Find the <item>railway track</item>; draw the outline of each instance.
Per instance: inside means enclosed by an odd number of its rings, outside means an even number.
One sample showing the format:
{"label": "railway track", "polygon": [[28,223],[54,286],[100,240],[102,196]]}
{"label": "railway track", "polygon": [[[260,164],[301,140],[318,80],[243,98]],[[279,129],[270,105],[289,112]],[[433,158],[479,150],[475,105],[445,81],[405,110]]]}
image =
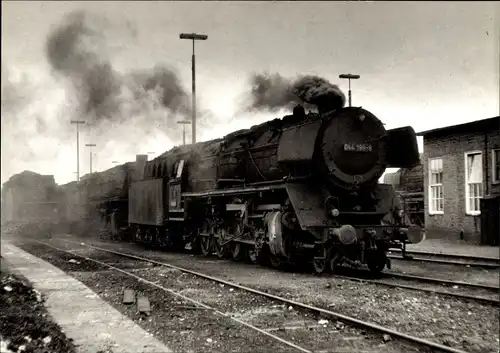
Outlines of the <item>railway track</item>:
{"label": "railway track", "polygon": [[402,257],[402,250],[392,250],[387,256],[391,259],[402,261],[425,262],[447,265],[451,265],[471,267],[488,268],[493,269],[500,268],[500,259],[495,258],[449,254],[432,253],[416,251],[406,251],[406,257]]}
{"label": "railway track", "polygon": [[[382,278],[378,279],[358,278],[351,276],[334,275],[335,277],[363,283],[370,283],[392,287],[433,293],[456,298],[476,301],[487,304],[496,306],[500,306],[498,295],[500,288],[498,287],[472,283],[446,280],[427,277],[400,274],[396,273],[383,273]],[[469,291],[482,291],[481,296],[469,294],[459,293],[443,290],[443,288],[455,290],[459,289]],[[403,283],[405,282],[418,282],[429,283],[435,287],[425,287]],[[397,281],[404,281],[402,283]]]}
{"label": "railway track", "polygon": [[[102,252],[140,261],[173,269],[240,290],[270,299],[274,301],[288,305],[320,315],[342,321],[348,324],[363,328],[368,329],[395,337],[420,347],[442,352],[465,353],[465,351],[436,343],[431,341],[393,330],[389,328],[373,323],[365,321],[333,311],[299,302],[238,284],[222,279],[163,262],[154,260],[131,254],[111,250],[65,239],[53,239],[82,246],[82,247]],[[78,250],[73,249],[71,250],[60,248],[48,243],[33,239],[33,241],[57,250],[103,265],[156,287],[174,295],[180,295],[171,290],[160,286],[153,282],[144,279],[134,274],[97,260],[78,254]],[[288,341],[273,334],[268,330],[266,331],[237,319],[231,318],[233,320],[255,331],[272,338],[297,351],[308,352],[312,351],[293,342]],[[222,316],[227,316],[226,314],[191,298],[183,297],[184,300],[190,301],[197,306],[212,310]]]}
{"label": "railway track", "polygon": [[461,281],[454,281],[429,277],[418,276],[410,275],[395,273],[384,273],[384,277],[391,278],[411,280],[421,282],[433,283],[441,285],[467,287],[479,289],[494,290],[499,291],[500,287],[483,284],[465,282]]}
{"label": "railway track", "polygon": [[[351,268],[346,268],[348,275],[335,274],[329,276],[362,283],[368,283],[390,287],[405,289],[436,294],[444,296],[496,306],[500,306],[500,301],[498,298],[500,287],[482,284],[472,283],[461,281],[454,281],[437,278],[419,276],[389,272],[385,272],[381,274],[381,278],[373,279],[372,274],[363,270],[350,272]],[[55,238],[69,243],[80,244],[79,242],[72,240],[59,238]],[[419,283],[417,286],[414,282]]]}
{"label": "railway track", "polygon": [[[459,281],[453,281],[442,279],[389,272],[382,273],[382,278],[378,279],[372,279],[370,272],[360,271],[356,271],[351,275],[330,275],[335,277],[358,282],[370,283],[392,287],[412,290],[437,294],[449,297],[474,301],[495,306],[500,306],[500,301],[498,298],[500,287]],[[415,283],[425,283],[430,284],[430,287],[425,287],[421,285],[413,285],[406,282]],[[78,245],[78,242],[67,239],[60,239],[66,242],[72,242]],[[466,293],[457,293],[458,290]],[[480,295],[476,295],[478,291]]]}

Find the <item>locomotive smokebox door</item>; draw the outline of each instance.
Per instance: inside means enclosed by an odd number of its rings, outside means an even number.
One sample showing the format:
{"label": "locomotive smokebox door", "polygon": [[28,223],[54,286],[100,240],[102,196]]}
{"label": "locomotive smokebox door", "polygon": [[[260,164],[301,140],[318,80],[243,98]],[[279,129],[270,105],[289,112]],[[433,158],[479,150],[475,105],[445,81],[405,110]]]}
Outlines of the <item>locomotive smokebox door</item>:
{"label": "locomotive smokebox door", "polygon": [[322,160],[322,164],[331,182],[342,188],[352,189],[373,183],[383,174],[384,167],[380,162],[382,152],[381,141],[387,132],[380,120],[371,113],[361,108],[346,108],[339,112],[330,120],[326,121],[318,148]]}

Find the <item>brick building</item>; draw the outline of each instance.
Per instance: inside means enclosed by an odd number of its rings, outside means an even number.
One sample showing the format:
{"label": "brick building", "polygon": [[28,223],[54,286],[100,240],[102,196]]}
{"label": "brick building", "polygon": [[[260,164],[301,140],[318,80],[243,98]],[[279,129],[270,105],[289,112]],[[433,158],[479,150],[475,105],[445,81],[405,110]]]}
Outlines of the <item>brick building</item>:
{"label": "brick building", "polygon": [[462,239],[474,243],[479,243],[481,235],[480,199],[484,196],[500,194],[500,116],[487,119],[420,132],[416,135],[423,136],[424,156],[422,162],[424,169],[425,220],[428,237],[440,236],[458,240]]}

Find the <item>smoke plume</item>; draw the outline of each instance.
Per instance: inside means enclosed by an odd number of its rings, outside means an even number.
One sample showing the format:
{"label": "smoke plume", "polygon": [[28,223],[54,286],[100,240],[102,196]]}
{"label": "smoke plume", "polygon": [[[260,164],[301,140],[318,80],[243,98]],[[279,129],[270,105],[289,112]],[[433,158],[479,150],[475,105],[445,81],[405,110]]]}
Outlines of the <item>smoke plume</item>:
{"label": "smoke plume", "polygon": [[[82,114],[95,120],[120,120],[134,118],[116,113],[122,112],[120,105],[124,104],[124,97],[140,100],[145,94],[152,92],[157,95],[162,106],[168,115],[189,114],[189,109],[186,104],[188,96],[173,69],[159,66],[149,70],[142,70],[122,75],[115,70],[110,60],[105,54],[106,43],[103,34],[105,27],[110,25],[105,21],[97,21],[87,13],[79,11],[67,16],[61,24],[50,33],[46,45],[47,58],[54,71],[63,77],[69,79],[75,89]],[[171,124],[171,129],[176,130],[177,126]]]}
{"label": "smoke plume", "polygon": [[253,74],[250,80],[251,87],[248,94],[248,104],[247,109],[252,111],[259,110],[277,111],[283,109],[287,109],[291,110],[293,106],[300,103],[307,108],[311,106],[317,106],[320,111],[324,111],[336,109],[343,107],[345,103],[345,96],[339,87],[320,77],[311,75],[301,76],[294,79],[289,79],[284,77],[277,73],[273,74]]}
{"label": "smoke plume", "polygon": [[[2,180],[15,173],[25,169],[35,170],[45,174],[53,173],[66,180],[74,179],[76,168],[76,154],[75,126],[70,124],[70,120],[84,120],[87,125],[80,127],[81,157],[87,150],[84,143],[94,143],[98,146],[93,149],[97,156],[93,163],[94,169],[107,169],[112,160],[117,160],[121,163],[135,159],[135,154],[150,151],[160,153],[182,141],[182,127],[176,121],[191,118],[190,96],[183,87],[175,69],[165,66],[135,69],[123,73],[117,69],[112,60],[120,44],[129,45],[134,39],[135,33],[130,23],[117,24],[99,16],[78,10],[66,16],[48,34],[45,45],[45,54],[51,69],[51,75],[47,76],[44,72],[12,66],[2,63]],[[211,114],[200,108],[198,126],[202,129],[212,118]],[[88,172],[88,158],[80,158],[80,170],[82,175]]]}

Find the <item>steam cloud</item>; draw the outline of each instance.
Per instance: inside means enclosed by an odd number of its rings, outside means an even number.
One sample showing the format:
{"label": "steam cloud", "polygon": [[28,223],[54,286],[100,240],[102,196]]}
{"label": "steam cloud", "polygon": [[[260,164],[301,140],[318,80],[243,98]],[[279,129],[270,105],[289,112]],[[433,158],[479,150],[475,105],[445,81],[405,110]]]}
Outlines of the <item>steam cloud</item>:
{"label": "steam cloud", "polygon": [[[86,120],[87,126],[81,128],[81,143],[96,143],[97,160],[94,160],[94,168],[99,168],[99,160],[106,164],[113,160],[122,162],[133,160],[135,153],[146,153],[145,148],[161,153],[173,143],[179,143],[182,139],[182,128],[176,121],[190,117],[190,95],[186,93],[175,70],[169,67],[160,66],[121,73],[113,64],[111,43],[119,42],[116,38],[112,42],[107,35],[114,30],[119,30],[119,39],[132,42],[134,34],[127,22],[124,29],[106,19],[79,10],[66,16],[49,32],[45,45],[45,54],[52,71],[52,77],[46,77],[42,72],[26,71],[19,75],[19,68],[2,63],[2,181],[10,175],[25,169],[36,170],[42,168],[49,173],[64,174],[66,178],[73,179],[76,168],[75,154],[75,127],[68,122],[73,119]],[[201,129],[212,117],[210,113],[200,109],[198,125]],[[84,158],[81,164],[82,176],[87,170],[85,166],[87,162]],[[56,170],[64,164],[64,170]]]}
{"label": "steam cloud", "polygon": [[[132,118],[121,115],[120,105],[124,105],[124,98],[139,100],[149,93],[155,95],[159,102],[167,111],[167,115],[173,120],[176,114],[189,114],[189,109],[187,105],[188,97],[175,72],[170,68],[159,66],[150,71],[146,70],[138,71],[123,75],[119,74],[113,67],[111,62],[101,51],[103,38],[102,33],[107,23],[100,23],[93,21],[89,14],[81,11],[69,14],[60,26],[54,29],[48,38],[46,45],[47,58],[54,71],[70,80],[77,93],[82,114],[92,117],[98,122],[102,120],[117,120]],[[172,129],[176,132],[177,126],[174,121],[169,121]]]}
{"label": "steam cloud", "polygon": [[[78,10],[66,16],[48,35],[45,47],[45,53],[53,75],[52,80],[33,80],[38,74],[26,73],[14,78],[10,69],[2,63],[2,177],[24,169],[46,168],[51,162],[54,169],[63,164],[66,177],[73,177],[73,167],[66,168],[68,163],[74,163],[75,131],[68,120],[77,119],[85,120],[88,126],[82,137],[97,145],[98,158],[104,162],[117,159],[122,162],[140,152],[138,146],[154,137],[158,154],[168,148],[167,144],[180,142],[182,128],[176,121],[190,117],[190,95],[185,91],[175,70],[169,67],[161,66],[124,73],[118,71],[111,60],[109,41],[106,36],[106,31],[115,26],[106,20]],[[302,76],[292,80],[277,74],[256,74],[251,77],[249,104],[242,104],[240,112],[245,113],[250,112],[277,111],[283,108],[291,110],[296,103],[303,103],[307,109],[313,106],[339,108],[345,104],[345,97],[338,87],[318,76]],[[198,115],[198,125],[201,129],[215,119],[210,111],[199,110]],[[130,39],[134,36],[127,22]],[[121,29],[120,37],[127,33]]]}
{"label": "steam cloud", "polygon": [[307,107],[316,106],[321,110],[331,110],[343,107],[345,103],[345,96],[339,87],[320,77],[311,75],[300,76],[293,80],[284,77],[277,73],[273,74],[264,73],[266,74],[254,74],[250,80],[251,87],[248,94],[249,98],[247,109],[252,110],[262,110],[277,111],[284,108],[291,110],[293,106],[300,103]]}

